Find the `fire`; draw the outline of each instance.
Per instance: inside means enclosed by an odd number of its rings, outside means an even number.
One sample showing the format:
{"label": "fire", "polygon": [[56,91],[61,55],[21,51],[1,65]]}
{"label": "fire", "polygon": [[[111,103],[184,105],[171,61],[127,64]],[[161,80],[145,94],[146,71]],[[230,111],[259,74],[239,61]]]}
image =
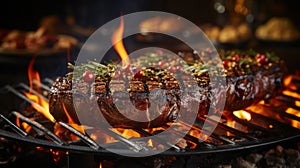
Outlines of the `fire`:
{"label": "fire", "polygon": [[152,139],[149,139],[147,142],[147,146],[153,147],[153,143]]}
{"label": "fire", "polygon": [[[294,98],[298,100],[295,100],[294,102],[295,106],[296,106],[300,107],[300,94],[296,92],[294,92],[290,90],[285,90],[284,89],[283,94]],[[290,107],[286,109],[285,112],[296,116],[299,117],[300,117],[300,111]],[[300,128],[300,122],[295,120],[291,120],[291,124],[293,127]],[[287,85],[291,86],[291,82],[288,83],[285,79],[285,84],[287,83]],[[291,77],[290,81],[293,79]]]}
{"label": "fire", "polygon": [[239,111],[234,111],[233,114],[237,117],[244,120],[250,121],[251,119],[251,114],[243,110],[237,110]]}
{"label": "fire", "polygon": [[32,127],[27,124],[28,123],[22,122],[22,126],[26,132],[30,132],[30,131]]}
{"label": "fire", "polygon": [[16,124],[19,128],[20,127],[22,126],[26,133],[27,132],[28,134],[28,131],[29,133],[32,127],[26,123],[24,122],[21,123],[19,118],[17,116],[16,119]]}
{"label": "fire", "polygon": [[[47,101],[40,97],[36,95],[29,92],[25,93],[24,93],[28,98],[34,102],[36,103],[31,105],[34,107],[32,108],[34,108],[48,119],[52,122],[55,122],[55,120],[53,116],[50,113],[49,107],[49,103]],[[35,58],[31,60],[28,69],[28,75],[30,86],[30,90],[31,90],[35,89],[36,91],[41,92],[40,89],[40,77],[38,72],[33,69],[33,64],[35,60]],[[33,81],[37,81],[34,86]]]}
{"label": "fire", "polygon": [[200,131],[196,130],[193,130],[193,129],[189,131],[189,135],[190,135],[199,139],[200,137]]}
{"label": "fire", "polygon": [[284,86],[287,87],[291,84],[293,77],[294,76],[290,75],[286,77],[285,78],[283,82]]}
{"label": "fire", "polygon": [[296,86],[293,82],[292,82],[294,78],[298,78],[292,75],[288,75],[290,76],[285,77],[283,83],[285,87],[290,89],[293,90],[298,90],[297,84]]}
{"label": "fire", "polygon": [[[34,109],[35,109],[49,120],[54,123],[56,122],[54,118],[51,114],[49,109],[49,105],[48,101],[37,95],[30,92],[34,89],[36,92],[41,93],[41,82],[39,74],[36,70],[34,70],[33,66],[35,59],[35,58],[30,61],[30,63],[28,69],[28,76],[30,87],[30,91],[24,93],[27,98],[30,99],[33,103],[31,104]],[[74,128],[82,133],[84,133],[84,127],[77,124],[76,124],[67,111],[63,103],[63,108],[66,115],[68,119],[68,124]],[[65,131],[56,125],[55,129],[56,128],[59,129],[55,131],[55,132],[58,136],[60,131]],[[29,130],[30,126],[27,126],[26,123],[22,123],[22,125],[25,130]],[[73,136],[69,137],[74,140],[78,138],[79,137]]]}
{"label": "fire", "polygon": [[285,95],[290,96],[294,98],[300,99],[300,94],[289,90],[284,90],[283,93]]}
{"label": "fire", "polygon": [[112,128],[112,132],[113,131],[128,139],[131,138],[138,138],[142,136],[140,134],[136,132],[131,129],[116,128]]}
{"label": "fire", "polygon": [[299,107],[300,107],[300,101],[295,101],[295,105]]}
{"label": "fire", "polygon": [[[294,115],[298,117],[300,117],[300,111],[294,109],[289,107],[289,108],[286,109],[286,113],[288,113]],[[292,120],[291,123],[292,126],[298,128],[300,128],[300,122],[296,121],[297,120]]]}
{"label": "fire", "polygon": [[77,130],[84,134],[85,133],[84,128],[84,126],[80,125],[77,124],[72,118],[68,112],[64,104],[62,104],[63,109],[68,119],[68,124]]}
{"label": "fire", "polygon": [[123,17],[121,17],[120,25],[119,27],[114,33],[112,37],[112,41],[114,48],[120,56],[122,60],[122,66],[125,67],[129,66],[130,65],[130,61],[126,50],[125,49],[122,39],[122,37],[124,30],[124,24]]}
{"label": "fire", "polygon": [[[236,122],[234,120],[228,119],[227,120],[226,125],[230,127],[235,128]],[[226,135],[229,136],[233,136],[233,134],[232,134],[228,131],[226,131]]]}

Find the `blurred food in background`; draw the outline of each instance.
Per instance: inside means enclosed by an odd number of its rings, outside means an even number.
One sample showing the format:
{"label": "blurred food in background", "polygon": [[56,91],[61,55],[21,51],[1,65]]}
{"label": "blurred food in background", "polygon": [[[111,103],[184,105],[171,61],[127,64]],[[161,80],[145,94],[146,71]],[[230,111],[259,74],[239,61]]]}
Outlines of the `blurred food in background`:
{"label": "blurred food in background", "polygon": [[202,26],[200,26],[209,39],[214,42],[219,43],[242,43],[247,41],[251,39],[252,36],[252,32],[248,24],[244,23],[240,23],[242,24],[233,25],[235,24],[228,24],[223,27],[213,25],[209,24]]}
{"label": "blurred food in background", "polygon": [[75,46],[79,43],[78,42],[75,38],[67,35],[63,35],[51,33],[47,31],[44,27],[40,27],[40,28],[33,32],[29,31],[15,30],[8,31],[6,35],[2,38],[0,46],[1,49],[6,50],[10,50],[23,49],[30,50],[51,49],[59,49],[70,48]]}
{"label": "blurred food in background", "polygon": [[166,32],[170,33],[177,32],[182,29],[183,26],[180,21],[179,18],[173,17],[166,17],[168,18],[162,17],[154,17],[145,20],[141,22],[139,26],[140,30],[142,33],[145,32]]}
{"label": "blurred food in background", "polygon": [[74,47],[78,45],[78,41],[76,38],[66,34],[67,30],[67,26],[61,22],[61,20],[56,16],[49,16],[42,19],[40,24],[38,28],[34,31],[28,31],[15,29],[11,30],[4,29],[0,30],[0,50],[28,50],[33,51],[45,49],[52,49],[56,50],[70,48]]}
{"label": "blurred food in background", "polygon": [[297,27],[295,27],[295,26],[289,18],[283,17],[273,17],[270,19],[265,23],[257,27],[255,34],[256,38],[263,40],[278,41],[292,41],[299,40],[300,36],[300,33]]}

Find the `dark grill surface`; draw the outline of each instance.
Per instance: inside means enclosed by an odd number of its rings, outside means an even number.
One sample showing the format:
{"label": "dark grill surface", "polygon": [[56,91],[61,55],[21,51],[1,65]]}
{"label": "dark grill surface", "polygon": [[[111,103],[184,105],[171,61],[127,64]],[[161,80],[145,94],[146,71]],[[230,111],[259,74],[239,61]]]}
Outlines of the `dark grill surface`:
{"label": "dark grill surface", "polygon": [[[207,118],[206,116],[198,117],[195,123],[192,127],[191,132],[196,131],[205,133],[207,130],[201,127],[205,121],[211,125],[217,126],[214,132],[208,137],[197,137],[191,133],[183,137],[188,147],[183,147],[177,144],[173,145],[167,142],[163,142],[158,139],[152,139],[157,143],[164,146],[171,147],[170,149],[158,155],[163,156],[188,156],[202,154],[212,154],[237,151],[256,148],[283,142],[296,141],[300,139],[300,129],[293,127],[292,121],[299,124],[300,120],[298,116],[285,112],[287,108],[291,107],[296,110],[300,110],[300,108],[293,103],[299,99],[282,93],[282,94],[273,99],[268,102],[255,105],[256,108],[246,108],[245,111],[252,115],[250,121],[241,119],[230,113],[225,113],[220,122],[216,122],[213,117]],[[57,122],[58,125],[77,137],[76,140],[67,140],[55,134],[53,129],[54,124],[42,117],[34,110],[29,108],[34,102],[26,97],[23,92],[29,92],[46,100],[49,87],[53,81],[46,78],[41,86],[43,91],[39,92],[30,89],[24,82],[14,86],[8,85],[1,89],[1,98],[6,97],[6,105],[0,115],[0,135],[5,142],[11,140],[16,143],[26,144],[45,149],[64,151],[69,153],[89,154],[89,155],[113,157],[117,155],[105,150],[90,137],[86,134],[84,134],[77,130],[68,123]],[[140,144],[136,138],[132,138],[128,139],[108,129],[101,129],[100,131],[117,140],[116,142],[108,143],[102,146],[109,148],[117,149],[119,153],[126,154],[133,151],[140,152],[149,152],[147,144]],[[299,94],[299,81],[297,76],[294,76],[292,80],[293,87],[286,90]],[[153,135],[155,133],[145,129],[137,128],[132,130],[144,137]],[[16,122],[16,118],[32,127],[34,131],[26,132],[23,127],[19,127]],[[171,130],[176,134],[180,134],[182,129],[188,126],[186,123],[180,123],[178,129]],[[228,125],[228,120],[235,123],[235,128]],[[126,147],[119,145],[124,143]]]}

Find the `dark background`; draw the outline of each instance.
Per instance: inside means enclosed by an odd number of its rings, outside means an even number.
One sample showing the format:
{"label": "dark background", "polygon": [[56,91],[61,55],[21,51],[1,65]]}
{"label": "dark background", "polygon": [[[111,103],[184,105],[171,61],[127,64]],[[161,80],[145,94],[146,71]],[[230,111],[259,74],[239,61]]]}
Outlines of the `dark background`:
{"label": "dark background", "polygon": [[[231,10],[228,6],[238,0],[7,0],[1,1],[0,8],[0,29],[37,30],[42,19],[47,16],[54,15],[58,16],[64,24],[69,16],[73,17],[76,24],[85,28],[98,28],[102,25],[121,15],[139,11],[152,10],[168,12],[184,17],[198,25],[209,23],[215,24],[222,26],[230,22]],[[270,18],[276,16],[284,16],[289,18],[300,29],[300,11],[297,0],[245,0],[251,12],[252,20],[247,20],[253,29],[266,21]],[[14,56],[0,53],[0,73],[1,79],[0,86],[9,83],[17,83],[21,81],[27,81],[27,66],[32,57]],[[273,51],[285,60],[291,73],[299,69],[300,56],[300,43],[271,44],[259,43],[254,39],[254,41],[245,46],[232,46],[241,49],[247,49],[252,48],[256,50],[264,52],[269,51]],[[67,66],[66,53],[55,56],[49,56],[39,57],[36,61],[35,66],[42,76],[54,78],[65,74]],[[214,6],[217,2],[227,7],[224,13],[218,13]],[[71,55],[76,57],[77,51],[71,51]]]}
{"label": "dark background", "polygon": [[[1,2],[0,9],[0,28],[16,28],[28,30],[36,29],[41,19],[46,16],[51,15],[59,15],[64,22],[66,16],[74,16],[78,25],[85,26],[98,27],[114,18],[119,17],[121,12],[124,14],[146,10],[156,10],[174,13],[184,17],[198,24],[210,22],[211,23],[216,23],[220,16],[214,8],[215,1],[225,4],[232,2],[232,0],[152,0],[6,0]],[[298,26],[300,26],[299,7],[296,0],[263,0],[245,0],[253,4],[251,6],[254,19],[253,23],[260,23],[273,16],[287,16]],[[229,14],[226,11],[223,15]]]}

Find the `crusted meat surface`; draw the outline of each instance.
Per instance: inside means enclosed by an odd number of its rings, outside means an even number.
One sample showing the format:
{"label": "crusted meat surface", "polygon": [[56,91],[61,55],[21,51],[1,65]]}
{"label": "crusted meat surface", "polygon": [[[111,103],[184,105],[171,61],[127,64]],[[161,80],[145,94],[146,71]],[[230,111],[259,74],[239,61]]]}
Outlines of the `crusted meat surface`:
{"label": "crusted meat surface", "polygon": [[[196,75],[198,89],[188,93],[181,91],[177,80],[172,75],[168,74],[149,76],[141,78],[132,78],[128,84],[122,80],[108,79],[97,77],[93,83],[87,82],[83,80],[73,81],[65,77],[59,77],[52,86],[49,101],[50,111],[56,119],[68,122],[68,117],[64,111],[70,115],[76,123],[80,123],[78,116],[78,111],[85,113],[84,117],[91,120],[97,120],[95,117],[100,110],[107,122],[115,127],[123,127],[128,128],[133,127],[150,128],[165,125],[169,122],[175,122],[178,118],[179,112],[190,113],[190,105],[199,106],[198,115],[203,115],[207,114],[209,109],[213,108],[217,109],[223,107],[229,111],[239,110],[247,107],[262,100],[270,99],[278,94],[282,86],[282,81],[285,73],[283,64],[277,61],[263,66],[255,64],[251,66],[251,73],[246,74],[237,69],[230,67],[224,66],[226,71],[226,85],[221,85],[215,82],[216,87],[211,88],[208,75],[204,73]],[[180,95],[189,94],[181,101]],[[221,106],[221,102],[226,98],[225,106]],[[90,101],[95,101],[97,106],[91,105]],[[127,108],[128,104],[132,104],[135,108]],[[155,104],[151,104],[151,100],[156,100]]]}

